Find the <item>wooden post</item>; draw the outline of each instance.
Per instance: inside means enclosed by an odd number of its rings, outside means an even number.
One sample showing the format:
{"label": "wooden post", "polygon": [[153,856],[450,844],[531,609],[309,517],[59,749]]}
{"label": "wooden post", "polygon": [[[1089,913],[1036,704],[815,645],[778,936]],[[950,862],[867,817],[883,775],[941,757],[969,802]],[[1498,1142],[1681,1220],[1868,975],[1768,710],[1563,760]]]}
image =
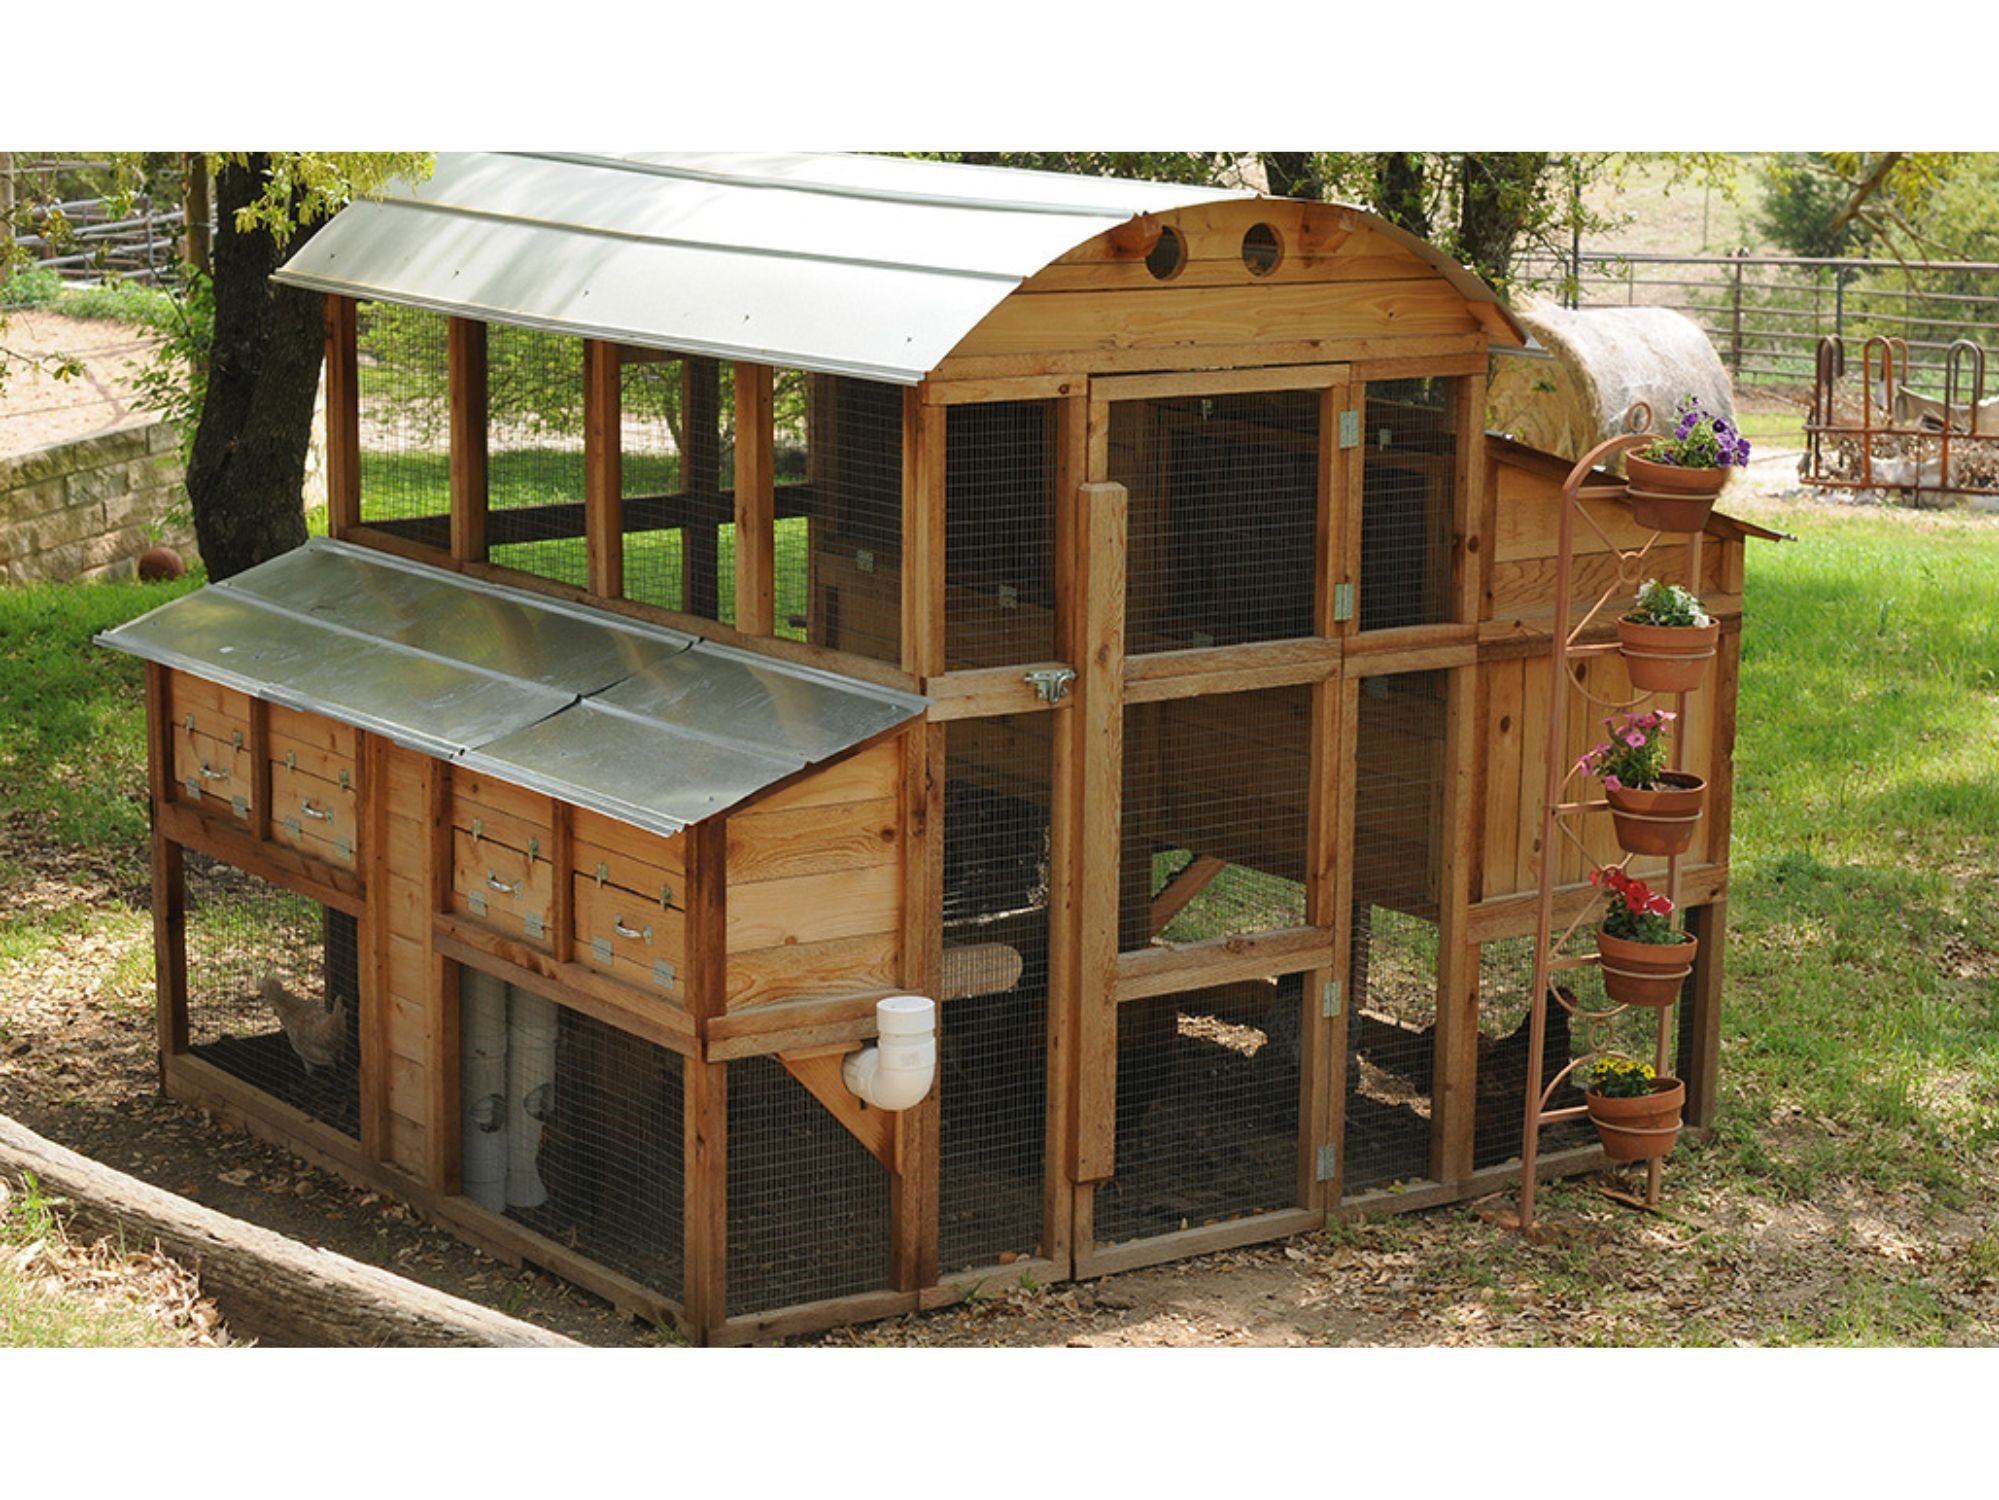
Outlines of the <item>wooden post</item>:
{"label": "wooden post", "polygon": [[357,335],[357,305],[354,299],[329,294],[326,299],[327,354],[326,359],[328,528],[330,537],[339,538],[361,524],[360,460]]}
{"label": "wooden post", "polygon": [[1434,1181],[1457,1182],[1472,1174],[1476,1107],[1478,949],[1467,939],[1473,864],[1475,788],[1473,774],[1477,666],[1467,666],[1448,673],[1443,755],[1445,771],[1441,825],[1442,849],[1438,898],[1438,958],[1430,1171]]}
{"label": "wooden post", "polygon": [[148,738],[149,796],[152,827],[152,911],[154,927],[158,1055],[161,1088],[166,1088],[166,1059],[187,1051],[188,1039],[185,946],[185,895],[182,847],[166,838],[161,828],[162,814],[170,794],[172,743],[171,707],[168,669],[150,661],[145,665]]}
{"label": "wooden post", "polygon": [[[460,1021],[457,965],[432,947],[423,958],[423,1013],[430,1105],[425,1134],[425,1169],[430,1185],[439,1193],[453,1194],[461,1190]],[[422,759],[422,802],[426,824],[423,845],[425,867],[417,873],[428,909],[424,925],[430,926],[430,915],[451,910],[454,865],[451,766],[428,755]],[[377,780],[376,802],[387,805],[386,788]]]}
{"label": "wooden post", "polygon": [[687,1324],[699,1343],[711,1342],[727,1317],[727,1063],[705,1063],[696,1055],[685,1058],[685,1170],[683,1302]]}
{"label": "wooden post", "polygon": [[1071,878],[1076,882],[1075,1131],[1071,1163],[1073,1180],[1083,1184],[1109,1178],[1114,1172],[1117,1053],[1116,982],[1119,922],[1119,883],[1111,874],[1120,868],[1123,731],[1124,620],[1128,498],[1122,484],[1086,483],[1079,490],[1077,570],[1081,584],[1078,677],[1071,717],[1076,746],[1079,823]]}
{"label": "wooden post", "polygon": [[720,495],[720,364],[712,358],[689,356],[681,361],[683,445],[681,487],[687,498],[688,514],[682,528],[683,610],[706,619],[720,619],[718,522],[723,519]]}
{"label": "wooden post", "polygon": [[452,556],[459,561],[486,562],[489,491],[488,343],[485,323],[454,317],[448,321],[447,342],[449,394],[449,470]]}
{"label": "wooden post", "polygon": [[774,385],[771,367],[739,362],[735,367],[736,438],[734,476],[735,512],[736,628],[745,635],[767,636],[775,633],[775,562]]}
{"label": "wooden post", "polygon": [[1691,1000],[1681,1014],[1681,1053],[1687,1091],[1685,1115],[1687,1124],[1700,1130],[1712,1127],[1717,1112],[1721,1006],[1725,961],[1727,897],[1721,896],[1705,905],[1688,909],[1685,922],[1699,944],[1690,980]]}
{"label": "wooden post", "polygon": [[585,528],[590,592],[613,600],[623,596],[621,417],[621,363],[616,343],[586,339],[584,349]]}
{"label": "wooden post", "polygon": [[[358,772],[357,866],[364,874],[365,907],[358,923],[356,993],[351,1001],[358,1007],[361,1053],[358,1063],[361,1149],[371,1162],[389,1158],[389,1116],[388,1063],[393,1005],[388,978],[390,932],[389,911],[388,808],[386,758],[391,743],[377,734],[357,733],[356,767]],[[253,702],[253,715],[264,706]]]}
{"label": "wooden post", "polygon": [[918,387],[903,392],[903,526],[904,548],[901,573],[901,665],[920,683],[945,670],[945,475],[946,408],[923,405]]}
{"label": "wooden post", "polygon": [[[903,984],[910,994],[942,996],[943,790],[947,726],[923,724],[903,737],[903,778],[904,876],[901,936]],[[941,1084],[919,1104],[898,1115],[897,1169],[892,1191],[891,1285],[898,1290],[915,1290],[935,1283],[938,1274],[939,1236],[937,1181]],[[938,1011],[939,1040],[947,1016],[940,1000]]]}

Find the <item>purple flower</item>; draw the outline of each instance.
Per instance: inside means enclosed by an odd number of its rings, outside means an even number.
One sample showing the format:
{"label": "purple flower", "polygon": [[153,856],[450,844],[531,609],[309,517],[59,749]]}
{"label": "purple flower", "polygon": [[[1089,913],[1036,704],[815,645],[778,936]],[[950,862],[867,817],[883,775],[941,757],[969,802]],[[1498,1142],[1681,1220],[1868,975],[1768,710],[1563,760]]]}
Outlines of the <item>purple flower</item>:
{"label": "purple flower", "polygon": [[1712,423],[1714,435],[1726,445],[1735,433],[1732,425],[1722,418],[1716,416]]}
{"label": "purple flower", "polygon": [[1751,448],[1749,441],[1745,438],[1738,441],[1735,452],[1735,460],[1738,465],[1746,465],[1749,461]]}
{"label": "purple flower", "polygon": [[1677,427],[1676,436],[1681,439],[1688,437],[1698,423],[1698,417],[1693,413],[1689,413],[1682,418]]}

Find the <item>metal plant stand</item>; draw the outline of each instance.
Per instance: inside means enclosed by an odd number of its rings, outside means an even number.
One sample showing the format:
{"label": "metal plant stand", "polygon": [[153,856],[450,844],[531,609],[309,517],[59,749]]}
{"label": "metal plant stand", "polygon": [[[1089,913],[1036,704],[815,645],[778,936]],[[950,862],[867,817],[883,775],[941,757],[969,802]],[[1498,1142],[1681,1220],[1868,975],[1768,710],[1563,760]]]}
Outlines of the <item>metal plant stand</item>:
{"label": "metal plant stand", "polygon": [[[1564,739],[1571,694],[1579,694],[1609,711],[1625,710],[1657,694],[1641,693],[1619,704],[1600,698],[1575,678],[1573,662],[1619,651],[1618,642],[1579,643],[1613,596],[1629,596],[1643,578],[1645,560],[1664,533],[1655,531],[1636,550],[1617,547],[1581,502],[1622,496],[1624,484],[1585,484],[1600,462],[1652,442],[1650,409],[1641,401],[1626,412],[1626,432],[1595,446],[1575,465],[1564,484],[1550,662],[1551,681],[1540,849],[1535,958],[1522,1146],[1522,1182],[1518,1228],[1533,1228],[1539,1139],[1542,1127],[1587,1114],[1585,1105],[1549,1109],[1549,1101],[1573,1071],[1607,1053],[1611,1021],[1631,1007],[1616,1002],[1590,1010],[1553,986],[1557,974],[1600,964],[1599,954],[1564,951],[1578,930],[1587,931],[1604,893],[1597,891],[1564,929],[1555,929],[1558,834],[1594,862],[1574,825],[1584,816],[1608,811],[1607,799],[1586,799],[1569,785],[1584,774]],[[1616,562],[1615,574],[1582,617],[1572,620],[1573,549],[1577,516],[1597,534]],[[1581,1027],[1585,1047],[1535,1093],[1534,1083],[1543,1079],[1549,997],[1552,993]],[[1661,1078],[1669,1073],[1676,1004],[1658,1008],[1654,1068]],[[1687,692],[1677,693],[1671,769],[1681,769],[1687,738]],[[1698,593],[1702,562],[1703,532],[1688,533],[1686,586]],[[1648,1161],[1646,1203],[1656,1207],[1662,1186],[1662,1161],[1655,1156]],[[1666,894],[1679,908],[1681,856],[1669,856]],[[1626,854],[1612,868],[1623,870],[1633,856]]]}

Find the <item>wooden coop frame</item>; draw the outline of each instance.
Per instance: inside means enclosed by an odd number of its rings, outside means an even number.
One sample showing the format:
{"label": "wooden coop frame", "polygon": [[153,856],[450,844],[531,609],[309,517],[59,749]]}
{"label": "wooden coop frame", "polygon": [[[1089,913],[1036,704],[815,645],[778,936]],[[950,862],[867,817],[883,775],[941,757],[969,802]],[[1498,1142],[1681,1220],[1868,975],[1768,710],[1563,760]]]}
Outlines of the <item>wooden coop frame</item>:
{"label": "wooden coop frame", "polygon": [[[1518,1177],[1518,1102],[1504,1112],[1512,1148],[1494,1158],[1483,1127],[1500,1067],[1480,1021],[1498,950],[1535,932],[1539,771],[1564,461],[1484,433],[1486,361],[1528,341],[1488,288],[1420,242],[1360,209],[1134,184],[1002,173],[860,159],[508,159],[446,156],[431,188],[346,210],[279,277],[326,296],[329,534],[339,544],[782,666],[925,700],[918,718],[796,784],[877,758],[886,780],[859,832],[895,848],[882,942],[832,939],[813,969],[772,968],[747,1006],[730,966],[735,810],[689,826],[680,863],[615,819],[159,664],[148,666],[161,1057],[166,1088],[355,1181],[388,1191],[501,1258],[532,1261],[702,1342],[748,1342],[944,1305],[981,1286],[1093,1276],[1318,1228],[1328,1217],[1425,1207],[1489,1193]],[[897,367],[765,335],[756,352],[546,306],[482,302],[480,273],[545,231],[501,224],[451,296],[370,266],[367,250],[468,206],[535,171],[638,202],[687,180],[798,205],[1043,225],[946,338]],[[469,1200],[463,1189],[460,972],[478,969],[683,1059],[684,1284],[675,1296]],[[215,855],[358,923],[359,1130],[350,1137],[190,1053],[184,850]],[[730,1299],[730,1069],[773,1058],[892,1178],[885,1261],[869,1289],[745,1306]],[[1716,677],[1684,752],[1713,788],[1702,840],[1679,874],[1702,944],[1678,1038],[1694,1127],[1715,1110],[1744,526],[1717,515],[1698,555],[1707,605],[1724,623]],[[449,506],[422,516],[371,514],[364,468],[362,302],[442,319]],[[519,326],[575,341],[581,493],[523,508],[493,505],[493,341]],[[581,843],[684,878],[687,990],[646,1005],[577,959]],[[1181,1211],[1171,1178],[1120,1181],[1121,1140],[1166,1161],[1199,1114],[1144,1134],[1185,1087],[1190,1036],[1251,1036],[1242,1164],[1220,1166]],[[491,815],[545,828],[552,892],[545,943],[500,936],[453,893],[455,808],[484,798]],[[938,996],[947,1063],[928,1100],[893,1117],[860,1109],[839,1083],[839,1057],[872,1036],[874,999],[898,991]],[[344,854],[286,832],[272,748],[287,734],[346,755],[356,834]],[[626,380],[663,361],[677,367],[676,491],[633,494]],[[175,739],[184,700],[241,734],[243,803],[182,793]],[[961,1133],[1007,1129],[1023,1205],[963,1263],[939,1203],[983,1211],[994,1172]],[[1377,1015],[1355,958],[1361,931],[1419,934],[1394,956],[1409,1016]],[[1175,940],[1165,933],[1232,885],[1277,892],[1254,926]],[[981,442],[1035,454],[1032,493],[993,500],[1007,525],[982,526]],[[956,1089],[1039,1100],[1026,1166],[1019,1119],[944,1128]],[[674,606],[632,597],[628,566],[663,533],[675,537]],[[894,470],[855,479],[829,431],[886,422]],[[778,372],[804,370],[803,473],[778,440]],[[1030,852],[953,846],[953,805],[1018,831]],[[1392,1109],[1357,1098],[1391,1053],[1423,1097]],[[500,561],[526,535],[570,548],[563,579]],[[1009,1059],[994,1080],[949,1065],[954,1037]],[[1350,1119],[1394,1124],[1362,1182]],[[979,860],[1011,882],[969,919],[962,912]],[[1272,500],[1254,526],[1229,477],[1247,463]],[[1612,540],[1632,529],[1609,491],[1582,500]],[[1542,1176],[1592,1168],[1598,1150],[1547,1150]],[[1588,898],[1580,863],[1555,882],[1557,914]],[[1578,543],[1576,591],[1598,588],[1607,562]],[[779,545],[787,522],[809,536],[802,575]],[[1026,992],[1041,998],[1005,1012],[975,996]],[[717,417],[726,388],[733,424],[725,457]],[[864,529],[840,508],[888,507]]]}

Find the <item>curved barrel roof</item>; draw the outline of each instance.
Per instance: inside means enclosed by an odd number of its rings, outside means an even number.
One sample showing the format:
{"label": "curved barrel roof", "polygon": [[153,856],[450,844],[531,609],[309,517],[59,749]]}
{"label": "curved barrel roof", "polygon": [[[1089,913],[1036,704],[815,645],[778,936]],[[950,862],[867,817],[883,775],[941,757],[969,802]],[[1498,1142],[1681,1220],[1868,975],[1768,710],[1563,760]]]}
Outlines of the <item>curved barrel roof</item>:
{"label": "curved barrel roof", "polygon": [[[916,384],[1023,281],[1074,248],[1135,217],[1255,195],[1227,190],[868,156],[760,153],[440,153],[431,180],[348,206],[301,248],[275,279],[302,288],[632,344]],[[1426,260],[1470,301],[1498,301],[1479,278],[1387,221],[1354,209],[1374,228]]]}

